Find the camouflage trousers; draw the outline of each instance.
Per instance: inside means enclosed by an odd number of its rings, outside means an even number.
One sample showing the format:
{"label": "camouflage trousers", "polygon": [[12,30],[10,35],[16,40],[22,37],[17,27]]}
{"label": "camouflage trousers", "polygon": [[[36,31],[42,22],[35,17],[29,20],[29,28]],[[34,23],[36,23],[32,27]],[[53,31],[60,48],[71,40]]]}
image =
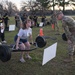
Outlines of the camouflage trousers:
{"label": "camouflage trousers", "polygon": [[75,36],[71,36],[71,40],[69,40],[73,43],[68,43],[68,49],[69,55],[73,55],[75,50]]}
{"label": "camouflage trousers", "polygon": [[55,31],[56,29],[59,33],[59,27],[57,22],[54,23],[55,27]]}

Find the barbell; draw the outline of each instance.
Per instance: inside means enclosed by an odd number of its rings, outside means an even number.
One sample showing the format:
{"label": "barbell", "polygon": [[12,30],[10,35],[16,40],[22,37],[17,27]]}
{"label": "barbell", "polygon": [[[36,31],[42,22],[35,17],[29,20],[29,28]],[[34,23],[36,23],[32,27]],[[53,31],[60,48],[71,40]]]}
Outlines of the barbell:
{"label": "barbell", "polygon": [[11,52],[18,52],[27,51],[31,51],[37,49],[39,46],[39,48],[43,48],[46,44],[46,41],[44,37],[38,36],[37,36],[35,40],[35,43],[34,44],[36,47],[29,50],[21,50],[19,49],[17,50],[9,47],[12,47],[9,45],[0,45],[0,59],[2,62],[6,62],[10,60],[11,58]]}

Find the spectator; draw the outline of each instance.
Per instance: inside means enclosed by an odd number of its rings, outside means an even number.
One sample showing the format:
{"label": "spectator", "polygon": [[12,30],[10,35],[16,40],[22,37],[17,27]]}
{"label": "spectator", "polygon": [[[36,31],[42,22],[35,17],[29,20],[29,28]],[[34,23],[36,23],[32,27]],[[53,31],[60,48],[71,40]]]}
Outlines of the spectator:
{"label": "spectator", "polygon": [[22,22],[20,17],[16,12],[15,17],[15,23],[17,28],[20,29],[21,25],[22,27]]}
{"label": "spectator", "polygon": [[8,26],[8,19],[9,21],[8,14],[6,12],[3,17],[3,21],[5,25],[5,30],[7,30]]}
{"label": "spectator", "polygon": [[27,16],[25,12],[21,18],[22,22],[24,22],[27,18]]}
{"label": "spectator", "polygon": [[[0,36],[2,43],[6,43],[5,39],[4,28],[5,30],[3,20],[0,14]],[[0,43],[1,45],[1,41]]]}
{"label": "spectator", "polygon": [[33,19],[34,23],[34,26],[37,26],[37,17],[38,16],[34,15]]}

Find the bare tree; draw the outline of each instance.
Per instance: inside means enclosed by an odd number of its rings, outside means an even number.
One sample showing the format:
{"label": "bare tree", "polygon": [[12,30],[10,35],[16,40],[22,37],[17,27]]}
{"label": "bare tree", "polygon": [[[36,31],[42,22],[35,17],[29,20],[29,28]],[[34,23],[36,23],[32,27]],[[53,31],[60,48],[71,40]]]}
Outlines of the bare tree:
{"label": "bare tree", "polygon": [[21,7],[21,11],[30,11],[32,15],[33,14],[34,14],[36,10],[37,8],[38,10],[38,5],[36,1],[35,1],[29,0],[31,1],[27,1],[29,2],[27,3],[23,1],[22,0]]}
{"label": "bare tree", "polygon": [[69,3],[69,4],[73,9],[74,11],[75,9],[75,0],[70,0]]}
{"label": "bare tree", "polygon": [[4,5],[0,4],[0,12],[1,16],[3,12],[3,6]]}
{"label": "bare tree", "polygon": [[10,1],[9,2],[7,1],[5,2],[7,6],[7,11],[9,14],[9,16],[15,12],[18,12],[18,10],[15,4]]}
{"label": "bare tree", "polygon": [[36,0],[39,4],[40,7],[42,11],[43,16],[45,13],[45,11],[49,9],[49,5],[50,1],[48,0]]}
{"label": "bare tree", "polygon": [[10,15],[16,13],[14,12],[18,12],[18,10],[15,4],[10,1],[6,0],[5,1],[3,0],[2,1],[0,4],[0,12],[2,15],[7,12],[9,15],[10,17]]}
{"label": "bare tree", "polygon": [[[64,0],[56,0],[57,4],[59,7],[63,7],[63,13],[64,13],[66,6],[70,5],[71,7],[75,6],[75,0],[66,0],[68,1]],[[75,8],[74,7],[74,9],[75,9]]]}
{"label": "bare tree", "polygon": [[22,1],[21,4],[21,11],[26,11],[26,9],[28,5],[26,2]]}

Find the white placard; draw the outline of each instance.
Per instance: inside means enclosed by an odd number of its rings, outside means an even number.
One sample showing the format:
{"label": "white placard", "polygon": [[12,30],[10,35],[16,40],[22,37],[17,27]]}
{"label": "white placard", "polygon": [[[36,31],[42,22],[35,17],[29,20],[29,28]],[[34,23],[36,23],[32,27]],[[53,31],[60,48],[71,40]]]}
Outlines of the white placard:
{"label": "white placard", "polygon": [[42,27],[43,26],[43,22],[40,22],[39,27]]}
{"label": "white placard", "polygon": [[57,46],[57,42],[47,48],[45,50],[44,48],[43,59],[42,65],[44,65],[45,64],[56,56],[56,52]]}
{"label": "white placard", "polygon": [[15,25],[9,25],[9,31],[14,31],[15,29]]}

